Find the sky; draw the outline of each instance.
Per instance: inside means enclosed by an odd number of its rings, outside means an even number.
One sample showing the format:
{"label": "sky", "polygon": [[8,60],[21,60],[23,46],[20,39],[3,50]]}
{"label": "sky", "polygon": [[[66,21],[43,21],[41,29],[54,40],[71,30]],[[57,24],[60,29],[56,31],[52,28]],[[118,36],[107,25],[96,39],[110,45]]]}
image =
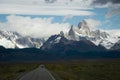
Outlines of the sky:
{"label": "sky", "polygon": [[62,31],[66,32],[70,29],[71,25],[77,26],[79,22],[83,21],[81,20],[86,20],[88,23],[91,30],[99,29],[114,33],[114,34],[119,35],[120,35],[120,0],[0,0],[0,30],[16,31],[17,32],[21,34],[21,35],[39,37],[48,37],[54,34],[59,34],[60,31]]}

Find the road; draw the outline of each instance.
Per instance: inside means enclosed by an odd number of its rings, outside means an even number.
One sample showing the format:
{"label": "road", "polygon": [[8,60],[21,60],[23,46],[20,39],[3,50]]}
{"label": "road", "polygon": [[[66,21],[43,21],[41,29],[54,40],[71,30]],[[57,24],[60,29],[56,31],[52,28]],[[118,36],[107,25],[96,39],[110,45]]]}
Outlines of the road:
{"label": "road", "polygon": [[44,69],[46,68],[42,65],[43,66],[40,66],[36,69],[22,76],[19,80],[56,80],[52,75],[47,69]]}

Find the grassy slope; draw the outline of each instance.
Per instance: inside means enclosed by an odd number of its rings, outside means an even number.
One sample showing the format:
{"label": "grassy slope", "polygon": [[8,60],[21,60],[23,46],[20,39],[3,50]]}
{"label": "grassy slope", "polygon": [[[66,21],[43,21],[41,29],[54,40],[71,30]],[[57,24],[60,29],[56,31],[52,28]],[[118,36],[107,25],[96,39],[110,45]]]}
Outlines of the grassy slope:
{"label": "grassy slope", "polygon": [[[120,61],[79,61],[75,62],[68,62],[52,63],[45,63],[45,65],[47,68],[49,70],[55,73],[59,76],[64,80],[120,80]],[[13,80],[17,77],[20,76],[25,73],[34,69],[38,67],[40,63],[26,63],[28,64],[23,63],[17,64],[19,63],[15,64],[16,63],[12,64],[0,64],[0,80]]]}

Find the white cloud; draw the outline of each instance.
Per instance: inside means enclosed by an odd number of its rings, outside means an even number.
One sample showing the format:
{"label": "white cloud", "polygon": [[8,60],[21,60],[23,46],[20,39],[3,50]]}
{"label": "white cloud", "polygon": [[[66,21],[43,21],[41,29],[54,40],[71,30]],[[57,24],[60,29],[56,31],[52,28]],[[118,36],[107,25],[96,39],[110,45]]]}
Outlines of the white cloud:
{"label": "white cloud", "polygon": [[120,14],[120,4],[111,4],[109,7],[109,9],[107,13],[106,12],[106,17],[109,18],[115,15],[116,15]]}
{"label": "white cloud", "polygon": [[35,18],[25,17],[13,15],[11,15],[7,17],[7,22],[3,23],[0,24],[0,29],[4,30],[15,31],[25,36],[40,37],[44,37],[46,38],[54,34],[59,34],[60,31],[64,31],[65,32],[69,30],[69,26],[71,26],[67,23],[60,23],[62,24],[58,23],[54,23],[52,22],[53,20],[52,16],[51,18]]}
{"label": "white cloud", "polygon": [[119,36],[120,38],[120,29],[115,29],[113,30],[104,30],[107,32],[112,36],[115,37],[115,36]]}
{"label": "white cloud", "polygon": [[90,19],[85,19],[85,22],[86,20],[88,24],[91,29],[96,29],[96,27],[101,25],[101,22],[100,21],[89,18]]}
{"label": "white cloud", "polygon": [[90,0],[75,0],[71,2],[69,1],[71,0],[58,0],[53,3],[46,3],[45,0],[3,0],[5,1],[1,0],[3,1],[0,0],[0,13],[3,14],[25,14],[40,15],[58,15],[63,16],[68,15],[70,14],[74,16],[74,15],[81,16],[86,16],[93,15],[95,14],[91,11],[89,11],[93,8],[90,5],[92,1]]}
{"label": "white cloud", "polygon": [[71,14],[64,16],[62,21],[64,22],[68,19],[72,19],[73,17],[73,15],[69,15]]}

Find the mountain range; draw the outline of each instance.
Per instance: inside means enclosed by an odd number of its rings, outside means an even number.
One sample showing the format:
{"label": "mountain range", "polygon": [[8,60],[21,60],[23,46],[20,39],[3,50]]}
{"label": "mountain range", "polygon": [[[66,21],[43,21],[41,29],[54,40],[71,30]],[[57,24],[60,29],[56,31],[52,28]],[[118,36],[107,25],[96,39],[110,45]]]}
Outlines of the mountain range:
{"label": "mountain range", "polygon": [[40,48],[41,47],[45,40],[42,38],[33,38],[29,36],[27,36],[25,37],[16,32],[6,31],[0,31],[0,45],[6,48],[33,48],[31,47]]}
{"label": "mountain range", "polygon": [[112,50],[116,49],[120,49],[119,43],[120,45],[120,40],[119,36],[114,36],[114,37],[112,36],[108,33],[104,31],[98,30],[90,30],[89,26],[85,20],[84,20],[77,25],[79,26],[74,26],[72,25],[68,33],[65,33],[61,31],[60,34],[51,36],[43,45],[41,48],[43,50],[57,50],[61,49],[62,51],[67,50],[71,50],[75,49],[74,50],[85,51],[89,51],[93,50],[91,51],[102,50],[106,50],[104,49],[108,50],[112,49]]}
{"label": "mountain range", "polygon": [[120,49],[120,37],[116,36],[112,36],[108,33],[104,31],[98,30],[91,30],[88,25],[86,20],[84,20],[77,25],[79,26],[74,26],[72,25],[70,29],[67,33],[65,33],[62,31],[61,30],[60,34],[56,34],[51,36],[46,40],[43,38],[36,38],[29,36],[23,36],[16,32],[6,31],[0,31],[0,45],[6,48],[41,48],[43,50],[51,50],[49,49],[56,50],[61,50],[74,49],[85,50],[87,48],[88,52],[90,50],[94,50],[109,49],[107,50],[112,49]]}
{"label": "mountain range", "polygon": [[36,61],[58,61],[71,60],[90,59],[115,59],[120,58],[120,37],[118,36],[112,36],[108,33],[104,31],[98,30],[91,30],[89,27],[89,26],[85,20],[84,20],[77,25],[79,26],[74,26],[72,25],[70,29],[67,33],[65,33],[62,31],[58,34],[53,35],[48,38],[47,40],[43,38],[36,38],[29,36],[23,36],[16,32],[6,31],[0,31],[0,62],[13,62]]}

